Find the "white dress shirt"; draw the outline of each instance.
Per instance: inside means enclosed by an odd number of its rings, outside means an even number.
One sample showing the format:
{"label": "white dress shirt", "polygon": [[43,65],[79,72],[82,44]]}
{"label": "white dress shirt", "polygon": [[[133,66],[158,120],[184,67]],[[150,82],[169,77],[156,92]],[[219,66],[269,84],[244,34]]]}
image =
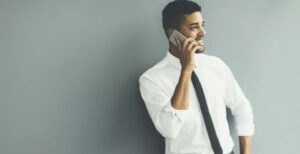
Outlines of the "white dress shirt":
{"label": "white dress shirt", "polygon": [[[181,66],[179,59],[168,52],[165,58],[142,74],[139,80],[140,91],[148,112],[157,130],[165,139],[165,154],[214,154],[211,146],[197,97],[192,82],[190,82],[189,97],[189,109],[185,110],[180,110],[176,109],[171,106],[171,100],[180,76]],[[194,70],[201,82],[208,106],[214,125],[217,135],[223,150],[224,154],[228,154],[232,151],[234,144],[230,134],[226,113],[226,107],[230,108],[235,120],[237,132],[238,136],[246,136],[254,134],[254,128],[252,108],[248,100],[243,93],[229,68],[220,58],[202,53],[196,55],[196,67]]]}

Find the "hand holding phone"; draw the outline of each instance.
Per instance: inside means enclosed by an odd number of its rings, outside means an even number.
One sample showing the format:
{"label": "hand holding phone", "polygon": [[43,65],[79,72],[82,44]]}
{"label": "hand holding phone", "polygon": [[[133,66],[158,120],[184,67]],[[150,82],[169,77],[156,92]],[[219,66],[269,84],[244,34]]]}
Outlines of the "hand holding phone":
{"label": "hand holding phone", "polygon": [[[196,67],[195,62],[195,52],[199,52],[202,47],[200,46],[199,45],[194,38],[187,38],[177,30],[173,30],[169,38],[169,41],[177,47],[177,55],[178,55],[183,69],[190,71],[194,71],[192,70]],[[176,38],[180,39],[178,40],[179,42],[176,41]],[[180,46],[176,45],[180,43],[181,44]]]}
{"label": "hand holding phone", "polygon": [[[178,31],[174,29],[171,34],[169,38],[169,41],[176,46],[177,46],[176,42],[176,38],[175,40],[176,36],[180,41],[182,43],[182,45],[187,38],[183,35],[183,34]],[[201,53],[201,51],[202,50],[198,49],[197,48],[196,53]]]}

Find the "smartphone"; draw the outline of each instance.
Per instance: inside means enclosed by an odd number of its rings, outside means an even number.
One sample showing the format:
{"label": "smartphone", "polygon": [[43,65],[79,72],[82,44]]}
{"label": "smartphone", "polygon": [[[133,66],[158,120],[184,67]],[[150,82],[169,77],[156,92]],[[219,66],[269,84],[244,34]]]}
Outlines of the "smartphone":
{"label": "smartphone", "polygon": [[[169,36],[169,41],[176,46],[177,46],[176,41],[176,35],[178,37],[181,43],[183,43],[186,38],[183,34],[178,31],[174,29],[172,32],[170,38]],[[198,49],[197,51],[196,49],[196,53],[200,53],[202,52]]]}
{"label": "smartphone", "polygon": [[183,34],[178,31],[174,29],[171,34],[169,38],[169,41],[175,45],[176,46],[177,46],[175,37],[177,36],[182,44],[186,38]]}

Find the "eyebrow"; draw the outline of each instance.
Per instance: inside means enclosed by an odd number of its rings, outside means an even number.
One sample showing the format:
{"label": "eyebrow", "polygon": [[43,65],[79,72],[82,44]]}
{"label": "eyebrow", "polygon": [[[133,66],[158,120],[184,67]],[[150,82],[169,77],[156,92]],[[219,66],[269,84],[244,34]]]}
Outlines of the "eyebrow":
{"label": "eyebrow", "polygon": [[[196,25],[197,27],[198,23],[197,21],[196,23],[192,23],[188,25],[191,26],[192,26]],[[206,23],[204,22],[206,21],[202,21],[202,24]]]}

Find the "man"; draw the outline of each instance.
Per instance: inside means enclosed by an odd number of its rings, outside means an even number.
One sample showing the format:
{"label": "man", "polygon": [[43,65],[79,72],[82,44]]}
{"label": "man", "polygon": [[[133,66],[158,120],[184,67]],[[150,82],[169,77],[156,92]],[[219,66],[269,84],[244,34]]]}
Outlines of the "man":
{"label": "man", "polygon": [[194,2],[186,0],[176,0],[168,4],[164,9],[162,15],[164,32],[168,38],[175,29],[183,34],[187,39],[182,42],[177,38],[175,44],[169,43],[169,49],[165,58],[142,74],[139,79],[141,95],[146,105],[149,114],[157,130],[165,139],[165,154],[232,154],[234,144],[230,133],[226,115],[226,106],[230,109],[235,120],[237,132],[240,143],[240,149],[242,154],[251,154],[251,139],[254,132],[254,127],[252,109],[250,104],[237,83],[232,73],[228,67],[220,58],[204,54],[204,38],[205,34],[204,25],[205,22],[201,13],[201,7]]}

